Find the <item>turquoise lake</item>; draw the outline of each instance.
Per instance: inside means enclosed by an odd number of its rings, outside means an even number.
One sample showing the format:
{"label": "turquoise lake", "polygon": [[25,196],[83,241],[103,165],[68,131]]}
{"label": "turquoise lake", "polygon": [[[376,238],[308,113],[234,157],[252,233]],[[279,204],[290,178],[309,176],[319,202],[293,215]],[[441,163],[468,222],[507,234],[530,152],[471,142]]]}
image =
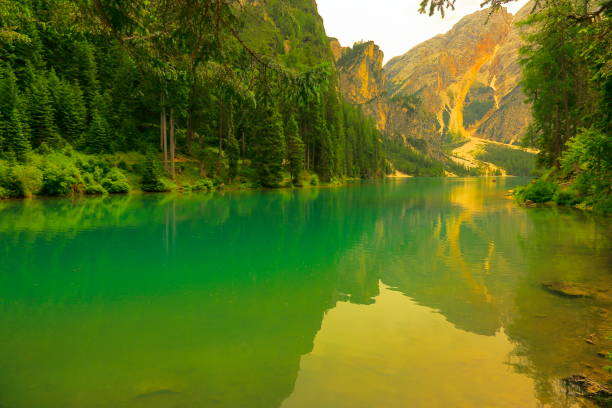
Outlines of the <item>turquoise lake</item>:
{"label": "turquoise lake", "polygon": [[[423,179],[354,183],[344,187],[181,195],[138,195],[80,199],[46,199],[0,202],[0,408],[263,407],[578,407],[587,404],[567,394],[560,379],[577,372],[605,380],[608,361],[597,354],[611,349],[612,227],[610,220],[575,210],[519,207],[506,192],[528,180],[519,178]],[[598,290],[591,298],[566,298],[547,291],[541,283],[548,281],[575,282]]]}

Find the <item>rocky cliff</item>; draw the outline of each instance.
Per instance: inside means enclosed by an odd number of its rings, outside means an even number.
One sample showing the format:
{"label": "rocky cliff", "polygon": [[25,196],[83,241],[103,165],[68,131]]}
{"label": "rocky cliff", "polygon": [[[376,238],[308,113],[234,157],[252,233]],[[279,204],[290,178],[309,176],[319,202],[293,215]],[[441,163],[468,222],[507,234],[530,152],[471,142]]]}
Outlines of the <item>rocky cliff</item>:
{"label": "rocky cliff", "polygon": [[352,47],[342,47],[337,39],[331,38],[330,45],[336,60],[336,64],[340,79],[340,88],[345,100],[360,107],[365,113],[374,118],[378,128],[386,133],[389,137],[401,139],[405,144],[410,139],[426,139],[430,141],[436,138],[437,127],[433,115],[429,115],[419,109],[417,101],[409,97],[402,95],[391,97],[388,91],[387,75],[383,69],[384,54],[374,42],[355,43]]}
{"label": "rocky cliff", "polygon": [[532,6],[528,4],[515,16],[502,9],[492,14],[487,10],[482,10],[465,17],[445,34],[437,36],[415,47],[403,55],[392,59],[382,67],[383,53],[374,42],[356,43],[353,48],[342,47],[336,39],[331,39],[330,43],[340,75],[341,90],[347,100],[362,107],[364,111],[375,119],[378,127],[392,137],[407,139],[422,139],[438,145],[455,137],[474,136],[506,143],[516,143],[523,135],[529,123],[530,114],[520,87],[520,68],[519,64],[520,30],[515,24],[527,15]]}
{"label": "rocky cliff", "polygon": [[389,97],[404,95],[418,98],[426,111],[436,116],[439,132],[459,136],[475,136],[507,143],[515,143],[522,137],[529,122],[529,108],[525,103],[520,87],[520,68],[519,64],[520,30],[515,24],[527,15],[532,6],[528,4],[515,16],[502,9],[492,14],[487,10],[482,10],[465,17],[446,34],[437,36],[415,47],[405,54],[393,59],[384,67]]}
{"label": "rocky cliff", "polygon": [[386,80],[382,68],[384,54],[374,42],[355,43],[353,47],[342,47],[336,39],[331,39],[330,44],[335,58],[340,80],[340,88],[345,100],[355,105],[361,106],[362,110],[375,119],[379,129],[386,129],[386,117],[389,110],[388,102],[385,97],[386,91]]}

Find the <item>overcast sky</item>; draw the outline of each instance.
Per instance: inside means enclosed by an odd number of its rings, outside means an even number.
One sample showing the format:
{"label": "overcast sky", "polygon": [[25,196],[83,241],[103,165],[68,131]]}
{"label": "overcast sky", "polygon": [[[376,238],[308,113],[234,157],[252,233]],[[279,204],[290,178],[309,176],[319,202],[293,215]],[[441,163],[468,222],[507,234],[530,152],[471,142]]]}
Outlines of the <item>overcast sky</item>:
{"label": "overcast sky", "polygon": [[[385,55],[385,62],[395,56],[401,55],[416,45],[438,34],[446,32],[464,16],[478,10],[482,0],[457,0],[455,11],[449,11],[443,20],[439,15],[431,17],[418,13],[420,0],[317,0],[319,12],[325,22],[326,31],[329,36],[338,38],[343,46],[349,46],[360,40],[372,40],[381,47]],[[528,1],[519,0],[508,5],[509,12],[514,13]]]}

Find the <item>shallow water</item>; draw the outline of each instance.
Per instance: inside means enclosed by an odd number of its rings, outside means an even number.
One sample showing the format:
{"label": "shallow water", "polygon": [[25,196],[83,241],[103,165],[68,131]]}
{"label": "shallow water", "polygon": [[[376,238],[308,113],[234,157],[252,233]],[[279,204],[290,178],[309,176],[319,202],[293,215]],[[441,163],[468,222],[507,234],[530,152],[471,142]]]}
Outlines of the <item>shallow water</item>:
{"label": "shallow water", "polygon": [[[43,200],[0,202],[0,408],[110,407],[490,407],[583,406],[583,402],[567,395],[559,379],[574,373],[584,373],[605,382],[607,361],[596,354],[611,349],[609,315],[612,293],[612,250],[610,221],[577,211],[519,208],[504,192],[526,181],[518,178],[475,179],[413,179],[351,185],[337,188],[179,196],[151,195],[78,200]],[[564,298],[545,291],[542,281],[573,281],[598,290],[592,298]]]}

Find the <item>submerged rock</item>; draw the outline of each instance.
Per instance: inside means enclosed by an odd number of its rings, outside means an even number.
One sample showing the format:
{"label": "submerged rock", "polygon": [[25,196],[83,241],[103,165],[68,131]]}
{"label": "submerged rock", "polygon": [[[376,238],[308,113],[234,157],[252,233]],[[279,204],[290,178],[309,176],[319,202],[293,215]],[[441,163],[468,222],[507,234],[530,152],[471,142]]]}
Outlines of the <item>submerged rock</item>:
{"label": "submerged rock", "polygon": [[610,406],[612,403],[612,394],[610,389],[601,384],[596,382],[581,374],[575,374],[563,379],[564,384],[565,384],[570,392],[575,395],[590,399],[602,406]]}
{"label": "submerged rock", "polygon": [[549,281],[547,282],[543,282],[542,284],[545,289],[554,294],[566,297],[578,298],[583,297],[592,297],[593,295],[592,291],[587,287],[583,285],[576,283],[557,281]]}

